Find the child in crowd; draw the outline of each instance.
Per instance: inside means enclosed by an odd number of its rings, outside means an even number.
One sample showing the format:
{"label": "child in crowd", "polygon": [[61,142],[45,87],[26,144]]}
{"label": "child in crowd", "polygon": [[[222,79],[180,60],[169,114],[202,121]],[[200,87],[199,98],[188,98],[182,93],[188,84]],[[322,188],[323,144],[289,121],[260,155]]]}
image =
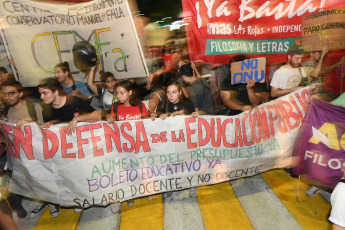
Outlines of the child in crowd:
{"label": "child in crowd", "polygon": [[115,92],[119,102],[114,103],[111,108],[110,113],[106,117],[107,123],[114,123],[117,119],[117,121],[132,120],[137,120],[148,116],[148,112],[145,106],[138,98],[133,91],[133,84],[128,80],[123,80],[116,84]]}
{"label": "child in crowd", "polygon": [[[143,102],[139,100],[139,99],[136,95],[133,90],[133,84],[128,80],[123,80],[116,84],[115,90],[117,98],[118,98],[119,102],[117,102],[112,105],[110,114],[107,114],[106,117],[107,122],[112,124],[116,121],[136,120],[147,117],[149,115],[147,110]],[[121,203],[110,204],[111,210],[113,213],[117,213],[121,207]],[[134,206],[134,200],[130,200],[126,202],[128,206]],[[147,199],[152,199],[152,196],[148,196]]]}
{"label": "child in crowd", "polygon": [[116,81],[114,76],[112,73],[108,72],[101,72],[101,74],[100,78],[103,83],[102,87],[99,87],[95,84],[94,79],[97,67],[98,66],[93,66],[90,71],[88,75],[87,86],[93,91],[96,96],[94,97],[93,98],[90,105],[97,110],[101,110],[102,114],[102,118],[103,116],[105,119],[105,114],[110,112],[111,107],[113,103],[117,101],[117,99],[115,95],[115,85]]}

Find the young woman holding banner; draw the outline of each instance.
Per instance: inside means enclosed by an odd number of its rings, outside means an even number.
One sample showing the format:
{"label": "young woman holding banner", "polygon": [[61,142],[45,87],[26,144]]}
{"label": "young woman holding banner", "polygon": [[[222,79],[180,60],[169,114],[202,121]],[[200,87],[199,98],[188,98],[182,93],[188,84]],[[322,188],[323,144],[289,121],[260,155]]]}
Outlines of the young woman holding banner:
{"label": "young woman holding banner", "polygon": [[[133,84],[128,80],[124,80],[117,83],[115,88],[115,92],[119,102],[114,103],[111,108],[110,114],[106,114],[106,119],[108,123],[112,124],[116,121],[136,120],[147,117],[149,114],[144,104],[139,99],[136,95],[133,90]],[[116,213],[119,212],[121,208],[121,203],[115,203],[110,205],[112,213]],[[130,200],[126,202],[128,206],[134,206],[134,200]],[[152,199],[152,196],[148,196],[147,199],[150,200]]]}
{"label": "young woman holding banner", "polygon": [[[167,96],[166,100],[164,100],[166,103],[164,107],[163,113],[158,117],[164,120],[168,117],[172,117],[180,115],[192,115],[192,117],[196,117],[200,115],[199,114],[195,109],[193,104],[192,101],[185,97],[182,90],[182,86],[180,84],[177,80],[171,80],[167,85]],[[194,187],[189,189],[189,196],[192,197],[196,197],[196,187]],[[152,113],[151,116],[151,120],[155,120],[157,113]],[[167,193],[170,197],[171,193],[171,192]]]}
{"label": "young woman holding banner", "polygon": [[[163,111],[156,111],[158,112],[162,112],[162,114],[158,117],[164,120],[168,116],[172,117],[178,115],[192,115],[193,117],[197,117],[200,113],[196,112],[193,104],[192,101],[185,97],[183,93],[181,84],[176,80],[171,80],[167,85],[167,94]],[[150,118],[154,119],[157,115],[157,113],[152,113]]]}

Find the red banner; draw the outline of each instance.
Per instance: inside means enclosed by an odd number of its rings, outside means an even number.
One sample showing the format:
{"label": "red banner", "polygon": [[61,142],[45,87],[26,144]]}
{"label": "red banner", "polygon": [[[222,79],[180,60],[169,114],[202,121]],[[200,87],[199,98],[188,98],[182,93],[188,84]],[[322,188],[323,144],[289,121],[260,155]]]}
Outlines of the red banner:
{"label": "red banner", "polygon": [[323,10],[329,10],[328,14],[332,14],[332,9],[341,8],[345,8],[345,1],[341,0],[291,0],[287,1],[279,0],[266,1],[258,0],[235,0],[231,1],[219,0],[182,0],[184,16],[189,24],[187,28],[188,45],[190,50],[190,55],[192,60],[202,60],[208,63],[221,64],[229,63],[230,58],[235,55],[240,53],[245,54],[251,58],[256,58],[264,55],[267,59],[267,63],[281,63],[286,62],[286,52],[288,47],[296,43],[300,45],[301,33],[301,27],[302,17],[312,13],[319,12]]}

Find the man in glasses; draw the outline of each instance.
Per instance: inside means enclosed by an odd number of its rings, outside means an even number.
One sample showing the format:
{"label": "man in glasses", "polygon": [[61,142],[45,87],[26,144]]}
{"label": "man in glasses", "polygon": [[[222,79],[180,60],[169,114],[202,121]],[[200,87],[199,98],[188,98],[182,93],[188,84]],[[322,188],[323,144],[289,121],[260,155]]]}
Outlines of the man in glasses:
{"label": "man in glasses", "polygon": [[35,121],[42,125],[43,122],[42,109],[40,105],[36,103],[30,103],[23,99],[24,90],[22,86],[18,81],[12,80],[8,80],[3,82],[1,86],[1,95],[8,106],[8,110],[5,113],[8,122],[12,123],[16,123],[16,126],[20,128],[26,123],[35,122]]}
{"label": "man in glasses", "polygon": [[[18,82],[12,79],[6,80],[1,84],[1,95],[3,99],[7,106],[3,114],[9,123],[15,123],[19,128],[26,123],[32,122],[37,120],[43,123],[42,114],[42,110],[38,104],[36,106],[28,103],[22,98],[24,91],[22,85]],[[10,194],[7,198],[12,209],[12,210],[16,211],[18,217],[22,218],[26,217],[27,213],[25,209],[23,208],[22,204],[22,200],[21,196],[14,194]],[[33,112],[29,112],[29,110],[36,110],[36,109],[40,112],[36,113],[41,116],[37,116],[35,111],[35,115],[32,115]],[[1,170],[4,170],[3,163]]]}
{"label": "man in glasses", "polygon": [[[8,122],[17,124],[15,125],[20,128],[27,123],[36,122],[39,124],[43,124],[44,122],[42,112],[42,107],[37,103],[31,103],[23,99],[24,89],[21,84],[17,81],[13,80],[7,80],[1,84],[1,95],[8,106],[7,112],[5,112],[5,116]],[[23,208],[21,204],[21,197],[12,193],[8,198],[11,208],[17,211],[17,216],[24,218],[27,214]],[[39,202],[34,210],[30,214],[30,218],[36,215],[44,209],[47,203],[43,202]],[[55,217],[59,215],[59,207],[53,204],[49,204],[49,208],[51,216]]]}

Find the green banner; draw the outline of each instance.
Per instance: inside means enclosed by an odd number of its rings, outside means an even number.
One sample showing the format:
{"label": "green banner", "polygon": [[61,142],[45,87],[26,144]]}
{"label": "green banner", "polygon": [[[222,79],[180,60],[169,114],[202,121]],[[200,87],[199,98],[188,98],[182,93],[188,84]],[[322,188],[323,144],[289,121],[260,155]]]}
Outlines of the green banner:
{"label": "green banner", "polygon": [[288,47],[295,44],[295,40],[301,38],[292,37],[294,38],[275,39],[253,40],[247,40],[225,39],[207,39],[206,46],[205,55],[219,55],[236,53],[249,54],[282,54],[287,52]]}

